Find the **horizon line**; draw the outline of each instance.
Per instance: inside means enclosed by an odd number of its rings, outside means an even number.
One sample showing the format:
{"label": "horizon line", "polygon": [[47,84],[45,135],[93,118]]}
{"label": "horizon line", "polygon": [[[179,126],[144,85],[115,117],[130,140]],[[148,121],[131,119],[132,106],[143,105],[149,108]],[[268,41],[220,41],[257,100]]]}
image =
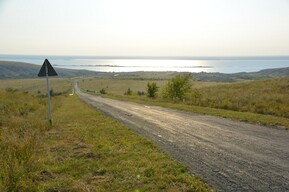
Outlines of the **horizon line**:
{"label": "horizon line", "polygon": [[165,59],[172,60],[186,60],[205,59],[209,60],[222,59],[245,59],[243,60],[250,59],[261,59],[265,58],[267,59],[288,58],[289,60],[289,55],[258,55],[252,56],[254,55],[248,56],[237,56],[239,55],[233,56],[115,56],[91,55],[55,55],[35,54],[36,55],[30,54],[1,54],[0,52],[0,56],[22,56],[43,57],[70,57],[81,58],[108,59],[142,59],[151,60],[149,59],[158,60],[167,60]]}

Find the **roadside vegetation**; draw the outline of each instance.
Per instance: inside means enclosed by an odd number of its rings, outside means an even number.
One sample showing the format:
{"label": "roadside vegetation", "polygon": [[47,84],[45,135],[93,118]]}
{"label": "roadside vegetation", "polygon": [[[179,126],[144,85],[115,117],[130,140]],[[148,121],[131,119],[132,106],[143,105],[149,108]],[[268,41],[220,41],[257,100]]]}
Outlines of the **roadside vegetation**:
{"label": "roadside vegetation", "polygon": [[169,80],[162,91],[162,97],[166,99],[168,98],[169,99],[173,101],[179,101],[186,98],[187,96],[190,92],[192,88],[192,84],[190,80],[190,74],[186,74],[182,76],[181,75],[177,75],[177,76]]}
{"label": "roadside vegetation", "polygon": [[[42,99],[34,97],[28,94],[9,89],[7,92],[0,91],[0,168],[0,191],[37,191],[37,180],[39,179],[41,167],[41,163],[38,161],[39,157],[39,149],[38,147],[41,142],[43,133],[49,129],[46,116],[47,112],[46,106],[46,102]],[[61,98],[53,98],[53,109],[56,110],[61,104]]]}
{"label": "roadside vegetation", "polygon": [[[104,78],[106,79],[92,78],[86,78],[82,79],[79,79],[78,82],[80,86],[80,87],[84,92],[88,92],[90,91],[95,92],[97,95],[103,87],[106,91],[108,95],[123,96],[125,91],[129,88],[135,93],[131,95],[131,97],[138,96],[138,91],[141,92],[147,93],[147,83],[156,83],[157,87],[159,87],[158,92],[159,93],[161,93],[164,87],[165,87],[168,81],[168,79],[152,79],[154,80],[148,79],[115,79],[117,78],[112,79]],[[222,85],[227,84],[229,83],[209,82],[197,81],[193,81],[193,88],[198,88],[209,87],[217,85]],[[161,94],[156,98],[160,99],[161,98]]]}
{"label": "roadside vegetation", "polygon": [[[289,98],[289,78],[273,78],[265,80],[239,82],[237,83],[219,83],[191,81],[187,86],[183,86],[183,88],[193,86],[189,89],[185,90],[182,96],[173,95],[169,98],[166,93],[170,90],[168,87],[173,87],[174,81],[180,81],[180,78],[185,78],[185,75],[182,76],[177,76],[169,80],[157,80],[151,81],[147,80],[101,79],[83,79],[79,81],[80,86],[84,92],[86,89],[95,90],[100,84],[107,87],[107,97],[123,100],[174,108],[194,112],[219,116],[229,118],[237,119],[254,123],[272,126],[283,126],[289,129]],[[158,96],[153,99],[154,100],[136,94],[126,95],[120,94],[121,89],[125,90],[129,88],[136,91],[138,90],[144,91],[147,95],[146,84],[154,82],[159,89],[156,93]],[[182,89],[177,92],[181,93],[184,89]]]}
{"label": "roadside vegetation", "polygon": [[158,95],[157,94],[159,88],[155,82],[150,83],[149,81],[147,84],[147,96],[150,98],[154,98]]}
{"label": "roadside vegetation", "polygon": [[[23,89],[17,90],[11,83],[9,88],[0,89],[0,191],[135,191],[213,191],[197,177],[190,176],[186,167],[178,163],[163,153],[159,151],[158,147],[148,140],[140,137],[123,125],[80,101],[76,95],[70,96],[64,94],[52,97],[53,121],[53,127],[48,126],[46,98],[37,96],[37,90],[33,95],[24,90],[25,85],[30,90],[30,83],[23,83]],[[67,87],[65,83],[57,86]]]}
{"label": "roadside vegetation", "polygon": [[208,88],[204,88],[198,89],[200,96],[199,98],[193,99],[191,100],[191,104],[196,105],[214,108],[218,108],[244,112],[249,112],[261,114],[270,115],[281,117],[289,118],[289,78],[279,78],[275,79],[271,79],[259,81],[246,82],[242,83],[236,83],[229,85],[216,86]]}
{"label": "roadside vegetation", "polygon": [[[11,89],[16,90],[20,92],[30,93],[34,95],[45,95],[47,91],[46,86],[46,82],[45,78],[38,78],[36,79],[12,79],[0,80],[0,90],[6,90]],[[65,94],[71,92],[71,83],[70,79],[60,78],[50,78],[49,81],[53,91],[56,94]]]}

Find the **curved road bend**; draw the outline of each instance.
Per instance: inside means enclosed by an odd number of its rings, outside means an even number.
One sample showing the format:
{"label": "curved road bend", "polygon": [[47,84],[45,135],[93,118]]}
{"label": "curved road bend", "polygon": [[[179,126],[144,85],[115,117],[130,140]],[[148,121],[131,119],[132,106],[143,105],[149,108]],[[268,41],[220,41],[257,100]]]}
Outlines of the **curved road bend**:
{"label": "curved road bend", "polygon": [[192,172],[204,178],[205,182],[221,191],[278,191],[282,192],[289,191],[289,131],[276,129],[222,118],[185,112],[161,107],[149,106],[133,103],[114,100],[86,94],[80,91],[76,84],[75,88],[76,92],[81,99],[90,105],[123,122],[136,132],[151,139],[160,145],[162,149],[182,163],[188,166]]}

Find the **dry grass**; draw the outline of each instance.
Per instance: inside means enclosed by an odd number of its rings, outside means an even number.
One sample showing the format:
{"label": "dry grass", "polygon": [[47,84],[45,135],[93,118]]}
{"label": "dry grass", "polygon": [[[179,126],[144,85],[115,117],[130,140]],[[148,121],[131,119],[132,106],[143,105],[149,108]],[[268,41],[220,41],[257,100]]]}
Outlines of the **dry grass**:
{"label": "dry grass", "polygon": [[[145,80],[123,79],[101,79],[90,78],[86,79],[83,79],[79,80],[79,84],[83,91],[94,92],[98,93],[102,88],[104,88],[108,94],[115,95],[124,95],[125,91],[129,88],[133,91],[133,95],[137,95],[137,91],[142,91],[146,92],[146,87],[148,82],[156,82],[157,86],[160,87],[159,93],[160,93],[167,82],[167,80]],[[215,86],[213,85],[225,84],[226,83],[208,82],[193,82],[193,84],[195,88],[208,87]]]}
{"label": "dry grass", "polygon": [[243,83],[237,83],[207,88],[203,88],[199,89],[201,96],[199,99],[192,100],[192,104],[206,107],[226,109],[231,110],[245,112],[249,112],[261,114],[277,116],[282,117],[289,118],[289,78],[277,78],[267,80],[247,82]]}
{"label": "dry grass", "polygon": [[[43,132],[49,128],[45,115],[47,114],[45,102],[28,94],[17,92],[0,92],[0,168],[0,191],[37,191],[37,184],[34,182],[37,178],[37,172],[40,165],[38,162],[38,147]],[[54,104],[59,104],[59,102],[54,102]],[[58,108],[54,105],[53,106],[54,108]]]}
{"label": "dry grass", "polygon": [[[0,90],[4,90],[8,88],[16,89],[22,92],[29,92],[29,93],[41,95],[42,94],[46,94],[46,79],[44,78],[39,78],[35,79],[20,79],[4,80],[0,80]],[[69,79],[57,78],[50,78],[50,84],[54,92],[59,93],[70,92],[71,90],[71,83]]]}

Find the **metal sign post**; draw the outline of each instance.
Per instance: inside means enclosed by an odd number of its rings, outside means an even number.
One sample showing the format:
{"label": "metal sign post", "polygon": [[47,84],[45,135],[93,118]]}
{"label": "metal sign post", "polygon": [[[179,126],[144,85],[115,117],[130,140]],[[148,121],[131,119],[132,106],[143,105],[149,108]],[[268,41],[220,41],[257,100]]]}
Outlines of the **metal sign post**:
{"label": "metal sign post", "polygon": [[51,108],[50,95],[50,91],[49,78],[47,77],[52,76],[57,76],[57,74],[54,69],[50,63],[46,58],[38,74],[38,77],[44,77],[45,75],[46,79],[47,90],[48,102],[48,115],[50,126],[52,126],[52,117]]}
{"label": "metal sign post", "polygon": [[46,82],[47,88],[48,102],[48,114],[50,126],[52,125],[52,116],[51,109],[50,94],[50,87],[48,77],[48,69],[47,65],[45,66],[46,72]]}

